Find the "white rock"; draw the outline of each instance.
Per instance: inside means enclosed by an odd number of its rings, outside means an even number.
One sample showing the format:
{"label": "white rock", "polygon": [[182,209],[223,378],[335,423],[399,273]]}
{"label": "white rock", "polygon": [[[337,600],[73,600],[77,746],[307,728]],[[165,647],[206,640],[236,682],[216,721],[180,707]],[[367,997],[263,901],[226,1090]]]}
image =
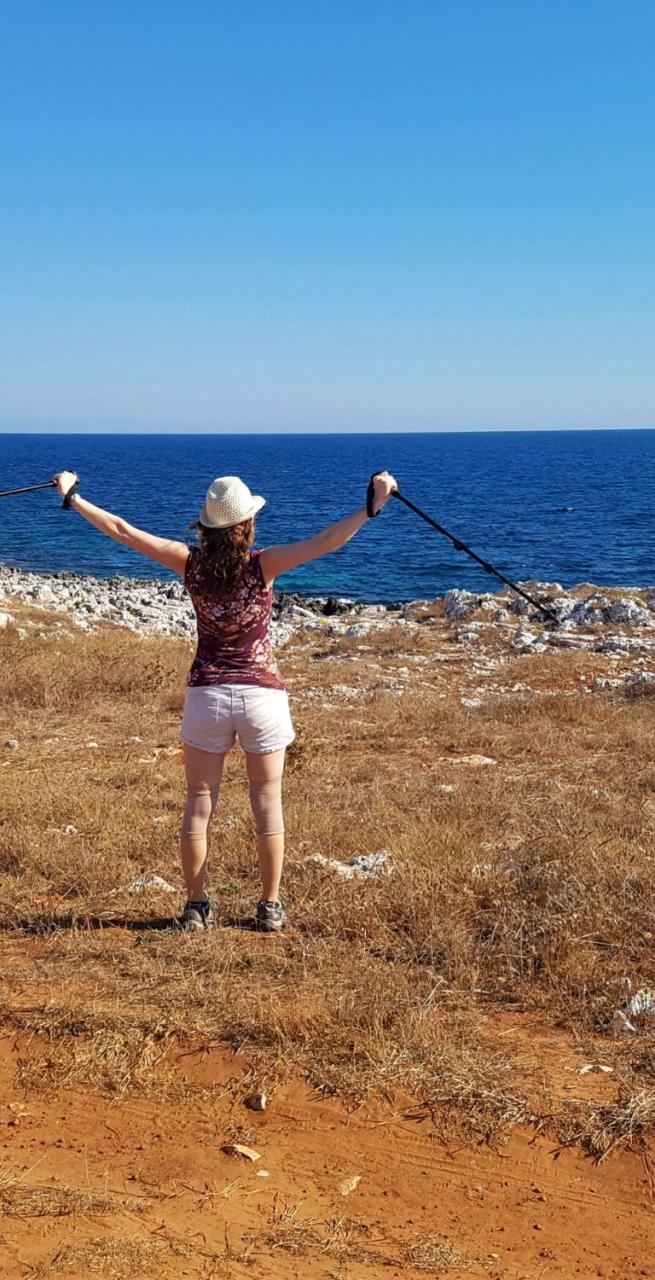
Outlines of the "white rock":
{"label": "white rock", "polygon": [[280,615],[285,621],[303,623],[308,621],[316,623],[317,619],[317,615],[314,611],[295,604],[290,604],[285,606]]}
{"label": "white rock", "polygon": [[645,1016],[649,1018],[655,1018],[655,991],[641,988],[637,991],[635,995],[631,997],[626,1006],[627,1013],[632,1017]]}
{"label": "white rock", "polygon": [[594,646],[596,652],[619,653],[640,651],[650,647],[647,641],[634,637],[630,637],[622,635],[616,635],[601,638]]}
{"label": "white rock", "polygon": [[580,647],[580,643],[578,637],[562,633],[561,631],[553,632],[548,635],[548,644],[554,647],[562,649],[576,649]]}
{"label": "white rock", "polygon": [[511,647],[519,651],[525,651],[532,648],[537,640],[537,634],[523,627],[515,636],[511,643]]}
{"label": "white rock", "polygon": [[623,1008],[617,1008],[614,1012],[611,1025],[614,1031],[618,1033],[636,1033],[638,1029],[631,1019],[645,1018],[648,1022],[655,1022],[655,991],[641,988],[626,1003]]}
{"label": "white rock", "polygon": [[273,622],[271,625],[271,638],[274,648],[281,648],[290,641],[294,634],[294,630],[293,626],[284,624],[279,622]]}
{"label": "white rock", "polygon": [[570,617],[573,613],[578,603],[575,598],[564,596],[559,596],[548,601],[548,607],[557,617],[560,622],[562,622]]}
{"label": "white rock", "polygon": [[253,1163],[257,1162],[262,1158],[260,1153],[247,1145],[237,1142],[230,1142],[223,1145],[222,1150],[225,1154],[237,1155]]}
{"label": "white rock", "polygon": [[457,765],[464,764],[474,766],[491,766],[496,764],[496,759],[478,754],[472,754],[453,758],[448,762]]}
{"label": "white rock", "polygon": [[331,687],[331,692],[350,700],[356,699],[363,695],[366,690],[343,684],[336,684]]}
{"label": "white rock", "polygon": [[169,893],[173,893],[177,892],[176,888],[156,873],[146,873],[138,877],[125,891],[134,894],[140,894],[145,892],[154,890]]}
{"label": "white rock", "polygon": [[481,639],[480,631],[473,622],[465,627],[458,628],[453,635],[454,642],[461,645],[478,643]]}
{"label": "white rock", "polygon": [[381,876],[391,876],[395,869],[389,851],[382,849],[370,854],[353,856],[344,863],[320,854],[312,855],[304,860],[304,864],[317,866],[334,872],[338,875],[348,879],[372,879]]}
{"label": "white rock", "polygon": [[403,605],[400,616],[405,619],[413,619],[417,611],[425,610],[426,602],[421,600],[414,600]]}
{"label": "white rock", "polygon": [[479,607],[480,597],[468,591],[457,589],[450,589],[444,597],[444,610],[446,618],[450,620],[461,620],[469,618],[474,611]]}
{"label": "white rock", "polygon": [[518,585],[532,594],[539,595],[548,595],[562,593],[564,589],[560,583],[544,581],[532,579],[526,580],[519,580]]}
{"label": "white rock", "polygon": [[522,596],[513,596],[508,602],[508,609],[514,614],[521,616],[525,616],[531,611],[532,607]]}
{"label": "white rock", "polygon": [[363,637],[369,635],[375,624],[370,622],[359,622],[348,627],[345,633],[347,637],[356,638]]}
{"label": "white rock", "polygon": [[622,597],[611,602],[609,610],[609,621],[617,623],[626,623],[638,626],[653,626],[653,620],[649,610],[631,597]]}
{"label": "white rock", "polygon": [[340,1195],[346,1197],[356,1190],[362,1179],[362,1175],[354,1175],[345,1179],[339,1184],[338,1189]]}
{"label": "white rock", "polygon": [[[652,686],[655,681],[655,672],[647,671],[633,673],[626,676],[624,682],[627,687]],[[604,682],[609,685],[620,685],[622,680],[617,679]]]}
{"label": "white rock", "polygon": [[13,617],[10,613],[6,612],[0,612],[0,630],[5,629],[8,625],[14,621]]}
{"label": "white rock", "polygon": [[245,1100],[245,1104],[248,1109],[257,1112],[262,1112],[266,1110],[268,1103],[268,1101],[266,1093],[262,1092],[250,1095]]}

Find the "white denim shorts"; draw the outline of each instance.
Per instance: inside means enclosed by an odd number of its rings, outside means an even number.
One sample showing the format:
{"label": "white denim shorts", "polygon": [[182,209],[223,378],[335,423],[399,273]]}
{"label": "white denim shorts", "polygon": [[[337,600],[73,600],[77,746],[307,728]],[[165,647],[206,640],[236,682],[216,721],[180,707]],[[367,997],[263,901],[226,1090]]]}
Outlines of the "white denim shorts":
{"label": "white denim shorts", "polygon": [[265,754],[277,751],[289,745],[295,737],[286,691],[258,686],[231,684],[189,687],[186,694],[181,729],[181,740],[187,745],[212,753],[226,753],[232,748],[237,738],[243,750],[257,754]]}

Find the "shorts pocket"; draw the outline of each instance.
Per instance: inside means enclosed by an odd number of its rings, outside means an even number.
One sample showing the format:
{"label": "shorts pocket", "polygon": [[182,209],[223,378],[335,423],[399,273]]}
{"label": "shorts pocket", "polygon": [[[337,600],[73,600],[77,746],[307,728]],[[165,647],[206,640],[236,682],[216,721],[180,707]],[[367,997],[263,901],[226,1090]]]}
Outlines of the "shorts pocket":
{"label": "shorts pocket", "polygon": [[230,707],[230,697],[224,690],[207,685],[188,689],[185,700],[180,733],[183,742],[210,752],[227,752],[234,743],[235,735],[234,725]]}
{"label": "shorts pocket", "polygon": [[244,701],[244,715],[238,726],[240,743],[245,750],[262,753],[278,750],[288,745],[295,736],[291,719],[287,691],[257,687],[248,689]]}

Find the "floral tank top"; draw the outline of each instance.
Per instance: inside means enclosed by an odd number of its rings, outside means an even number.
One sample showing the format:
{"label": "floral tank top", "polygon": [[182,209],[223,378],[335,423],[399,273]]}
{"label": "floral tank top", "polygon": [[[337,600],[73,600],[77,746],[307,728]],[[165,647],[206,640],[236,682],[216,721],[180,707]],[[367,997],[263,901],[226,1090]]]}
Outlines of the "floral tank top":
{"label": "floral tank top", "polygon": [[196,613],[198,641],[196,654],[188,678],[188,684],[192,687],[227,684],[255,685],[276,689],[285,688],[273,651],[270,635],[273,592],[265,585],[259,561],[260,552],[251,552],[243,571],[230,596],[224,598],[206,593],[199,584],[200,550],[194,547],[190,552],[185,571],[185,584]]}

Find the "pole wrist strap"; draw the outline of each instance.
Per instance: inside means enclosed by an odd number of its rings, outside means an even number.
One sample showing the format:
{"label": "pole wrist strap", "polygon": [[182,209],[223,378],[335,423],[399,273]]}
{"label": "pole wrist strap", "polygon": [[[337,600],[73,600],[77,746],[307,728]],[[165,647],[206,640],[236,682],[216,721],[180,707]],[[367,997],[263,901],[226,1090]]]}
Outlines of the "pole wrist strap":
{"label": "pole wrist strap", "polygon": [[79,489],[79,480],[75,480],[63,499],[63,508],[66,510],[70,510],[72,505],[72,499]]}
{"label": "pole wrist strap", "polygon": [[372,475],[368,485],[366,500],[366,507],[368,518],[376,518],[380,513],[380,511],[375,511],[374,508],[375,496],[374,481],[376,477],[381,472],[377,472]]}

